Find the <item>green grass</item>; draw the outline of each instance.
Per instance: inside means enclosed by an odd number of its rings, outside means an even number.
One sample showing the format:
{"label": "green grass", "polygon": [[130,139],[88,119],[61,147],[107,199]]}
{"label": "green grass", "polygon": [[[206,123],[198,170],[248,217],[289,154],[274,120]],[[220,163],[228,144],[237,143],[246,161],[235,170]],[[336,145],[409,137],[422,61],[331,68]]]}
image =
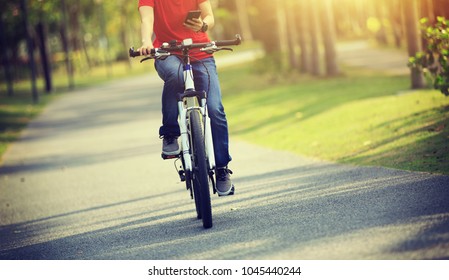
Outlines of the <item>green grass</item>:
{"label": "green grass", "polygon": [[271,86],[270,77],[252,73],[249,68],[233,68],[221,72],[225,104],[232,135],[258,144],[276,149],[285,150],[310,157],[359,165],[375,165],[410,170],[449,174],[449,99],[436,90],[409,91],[409,76],[390,76],[377,72],[373,72],[356,69],[347,69],[345,76],[329,79],[313,79],[296,75],[285,77]]}

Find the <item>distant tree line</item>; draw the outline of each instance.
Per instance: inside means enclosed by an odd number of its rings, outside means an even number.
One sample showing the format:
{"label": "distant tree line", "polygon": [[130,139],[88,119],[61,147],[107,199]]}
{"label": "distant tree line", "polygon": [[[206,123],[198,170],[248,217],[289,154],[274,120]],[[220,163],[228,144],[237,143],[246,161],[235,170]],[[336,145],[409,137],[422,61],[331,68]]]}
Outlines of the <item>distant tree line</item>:
{"label": "distant tree line", "polygon": [[[439,16],[449,18],[449,1],[445,0],[243,0],[211,0],[216,17],[217,26],[210,32],[214,39],[232,38],[236,33],[241,33],[246,41],[260,41],[272,69],[276,71],[289,71],[293,70],[314,75],[338,75],[340,71],[337,61],[336,42],[342,39],[371,39],[381,44],[402,48],[406,46],[410,56],[422,50],[426,43],[419,33],[419,19],[425,17],[434,24]],[[74,87],[73,76],[75,72],[88,73],[92,67],[99,65],[127,59],[127,48],[140,40],[140,24],[137,9],[137,1],[117,0],[113,1],[95,0],[2,0],[0,4],[0,37],[1,57],[0,80],[2,84],[7,84],[7,93],[12,95],[14,82],[35,75],[44,79],[46,92],[52,92],[52,72],[66,70],[69,87]],[[411,73],[413,87],[423,87],[422,75],[419,70]],[[33,66],[30,60],[36,61]]]}
{"label": "distant tree line", "polygon": [[[381,45],[407,49],[409,55],[412,56],[421,51],[426,42],[420,33],[419,22],[420,18],[428,18],[429,23],[436,23],[439,16],[449,18],[449,1],[445,0],[322,0],[281,0],[277,1],[263,0],[236,0],[228,2],[227,6],[239,15],[240,29],[245,38],[253,38],[262,42],[267,55],[273,62],[277,69],[295,69],[301,72],[316,75],[326,75],[331,76],[339,74],[335,47],[337,40],[360,39],[370,39]],[[411,74],[412,88],[418,88],[424,86],[421,72],[413,70]]]}
{"label": "distant tree line", "polygon": [[[1,62],[0,81],[8,84],[8,94],[13,95],[13,81],[30,78],[30,72],[36,71],[37,75],[45,78],[45,91],[52,92],[52,72],[65,69],[67,74],[69,88],[74,86],[73,76],[76,71],[84,73],[88,73],[95,66],[126,58],[126,50],[132,41],[141,41],[137,37],[138,33],[137,4],[124,0],[107,1],[99,0],[79,0],[75,1],[63,0],[3,0],[0,4],[0,30]],[[30,59],[36,60],[35,69],[31,69]]]}

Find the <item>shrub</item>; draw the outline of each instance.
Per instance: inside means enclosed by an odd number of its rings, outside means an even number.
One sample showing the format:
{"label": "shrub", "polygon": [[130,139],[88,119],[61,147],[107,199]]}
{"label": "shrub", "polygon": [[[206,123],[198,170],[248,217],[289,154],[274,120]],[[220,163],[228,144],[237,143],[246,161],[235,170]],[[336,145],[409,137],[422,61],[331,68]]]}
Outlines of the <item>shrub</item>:
{"label": "shrub", "polygon": [[414,67],[422,69],[426,76],[430,78],[433,84],[434,88],[440,90],[444,95],[449,96],[449,64],[448,60],[449,56],[449,20],[447,20],[443,17],[437,17],[437,21],[432,25],[427,17],[420,20],[425,47],[424,52],[419,52],[413,57],[409,58],[409,67]]}

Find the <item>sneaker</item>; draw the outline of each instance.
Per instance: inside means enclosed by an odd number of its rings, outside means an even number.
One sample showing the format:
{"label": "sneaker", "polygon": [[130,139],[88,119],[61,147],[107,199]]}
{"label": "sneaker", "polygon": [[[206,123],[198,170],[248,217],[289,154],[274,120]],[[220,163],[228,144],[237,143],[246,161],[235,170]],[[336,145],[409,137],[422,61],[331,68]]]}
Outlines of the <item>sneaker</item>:
{"label": "sneaker", "polygon": [[170,156],[177,155],[181,152],[180,147],[178,143],[178,137],[168,136],[163,137],[162,153],[165,155]]}
{"label": "sneaker", "polygon": [[234,193],[234,187],[230,178],[230,174],[232,174],[232,171],[226,167],[222,168],[217,168],[216,173],[216,189],[219,196],[233,195]]}

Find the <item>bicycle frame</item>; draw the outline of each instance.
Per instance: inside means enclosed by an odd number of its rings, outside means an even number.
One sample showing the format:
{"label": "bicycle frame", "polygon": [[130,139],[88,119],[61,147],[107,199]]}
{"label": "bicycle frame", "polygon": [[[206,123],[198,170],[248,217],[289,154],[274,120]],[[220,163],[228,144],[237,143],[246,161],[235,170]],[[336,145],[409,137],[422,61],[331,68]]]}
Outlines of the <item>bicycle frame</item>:
{"label": "bicycle frame", "polygon": [[[203,117],[205,144],[206,154],[209,166],[209,172],[215,169],[215,159],[210,119],[207,113],[207,92],[197,92],[195,89],[192,66],[191,66],[189,57],[187,51],[184,51],[183,56],[183,73],[185,88],[184,93],[178,96],[178,109],[179,117],[178,121],[181,134],[181,143],[182,155],[184,162],[184,167],[185,171],[190,172],[192,171],[192,161],[189,149],[189,135],[187,125],[187,121],[189,116],[189,112],[193,110],[199,110]],[[183,46],[188,46],[192,44],[192,40],[188,39],[183,41]]]}
{"label": "bicycle frame", "polygon": [[[207,104],[207,93],[204,91],[197,91],[195,87],[192,67],[189,55],[190,49],[199,49],[204,52],[212,54],[217,51],[224,50],[233,50],[224,46],[240,45],[241,39],[240,35],[236,35],[236,39],[193,44],[192,39],[184,39],[181,45],[177,45],[176,41],[170,43],[165,43],[158,49],[153,48],[148,54],[149,56],[141,60],[141,62],[149,59],[163,59],[171,55],[179,56],[182,60],[184,88],[184,92],[177,94],[178,108],[178,122],[180,130],[181,153],[176,155],[164,155],[162,152],[162,159],[181,159],[182,165],[179,170],[175,165],[181,180],[186,182],[187,189],[190,190],[191,198],[195,200],[195,206],[197,213],[197,218],[203,220],[203,227],[208,228],[212,227],[212,212],[209,186],[212,186],[213,192],[216,193],[214,177],[215,165],[215,159],[213,141],[211,127],[211,121],[208,115]],[[129,53],[130,57],[134,57],[144,54],[140,51],[135,51],[131,47]],[[176,52],[172,54],[171,51]]]}

